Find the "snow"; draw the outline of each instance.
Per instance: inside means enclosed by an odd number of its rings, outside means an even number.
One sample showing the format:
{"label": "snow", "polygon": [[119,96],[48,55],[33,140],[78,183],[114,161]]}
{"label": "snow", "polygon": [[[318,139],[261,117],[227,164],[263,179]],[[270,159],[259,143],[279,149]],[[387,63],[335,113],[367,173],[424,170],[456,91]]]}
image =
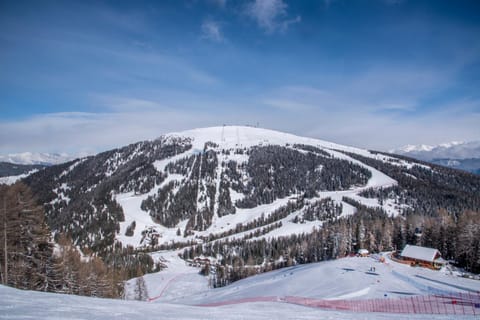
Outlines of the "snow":
{"label": "snow", "polygon": [[26,152],[22,153],[4,155],[0,155],[0,161],[5,162],[20,164],[29,165],[41,164],[42,165],[52,165],[67,162],[75,158],[67,154],[63,153],[60,154],[56,153],[39,153]]}
{"label": "snow", "polygon": [[69,168],[62,172],[59,177],[60,178],[66,175],[70,172],[77,166],[88,159],[89,158],[82,158],[75,161],[71,166],[70,164]]}
{"label": "snow", "polygon": [[[150,300],[167,299],[172,299],[179,298],[208,290],[208,279],[199,274],[199,269],[187,266],[185,261],[178,256],[179,251],[168,251],[151,254],[155,262],[159,261],[168,266],[167,269],[157,273],[147,274],[143,276],[145,280],[146,285]],[[131,297],[136,279],[132,279],[126,283],[126,293]]]}
{"label": "snow", "polygon": [[[366,320],[391,320],[393,315],[384,313],[357,313],[341,311],[334,311],[318,309],[283,303],[264,302],[214,307],[198,307],[164,303],[160,304],[144,302],[104,299],[19,290],[0,285],[0,319],[24,319],[49,320],[64,319],[87,320],[97,319],[108,320],[135,320],[139,319],[148,320],[166,319],[189,320],[203,319],[208,320],[220,320],[229,319],[242,320],[249,319],[260,320],[283,319],[297,319],[301,320],[316,319],[337,320],[341,319]],[[451,316],[427,315],[395,315],[395,319],[413,320],[418,319],[451,319]],[[461,316],[455,316],[459,319],[469,319]]]}
{"label": "snow", "polygon": [[459,159],[480,158],[480,141],[472,141],[468,142],[452,141],[454,142],[444,143],[433,146],[428,146],[424,145],[418,146],[410,146],[392,150],[391,153],[401,154],[420,159],[428,161],[435,159]]}
{"label": "snow", "polygon": [[[415,268],[390,260],[387,253],[383,254],[386,263],[379,262],[378,256],[366,257],[352,257],[285,268],[253,276],[233,283],[223,288],[212,289],[207,287],[208,277],[198,276],[199,269],[187,266],[184,261],[179,258],[176,252],[159,252],[154,257],[165,260],[168,267],[165,271],[144,276],[152,303],[177,303],[189,305],[209,304],[232,300],[259,297],[274,297],[298,296],[310,298],[333,300],[344,299],[369,299],[382,298],[386,295],[391,298],[400,298],[409,295],[418,295],[459,292],[475,292],[480,291],[480,281],[464,278],[460,278],[446,273],[423,268]],[[371,267],[375,267],[375,272],[370,272]]]}
{"label": "snow", "polygon": [[256,146],[257,145],[279,145],[284,146],[287,144],[305,144],[315,146],[322,148],[333,149],[356,153],[364,155],[371,156],[369,152],[365,150],[357,148],[345,146],[317,139],[302,137],[291,134],[261,128],[241,126],[225,126],[221,127],[200,128],[181,132],[167,134],[166,137],[176,137],[193,138],[192,144],[193,148],[202,150],[206,142],[214,142],[224,149],[232,149]]}
{"label": "snow", "polygon": [[270,213],[287,204],[290,199],[289,197],[285,198],[279,199],[269,204],[260,205],[254,208],[242,209],[236,209],[236,214],[227,215],[219,218],[204,233],[207,235],[214,232],[218,231],[222,232],[231,229],[235,228],[237,224],[241,223],[245,224],[259,218],[264,214],[266,218]]}
{"label": "snow", "polygon": [[[272,319],[408,319],[452,319],[453,315],[384,313],[371,313],[333,310],[303,306],[290,302],[294,296],[304,299],[324,299],[321,301],[357,301],[361,303],[373,298],[379,299],[394,298],[428,295],[433,293],[471,290],[480,291],[480,281],[455,277],[447,273],[420,268],[415,268],[391,261],[385,253],[386,263],[380,263],[376,256],[363,258],[355,257],[297,266],[272,271],[235,282],[225,287],[214,289],[208,288],[208,278],[198,275],[199,269],[187,266],[177,255],[176,251],[153,253],[154,258],[165,262],[168,268],[161,272],[144,276],[150,298],[148,302],[92,298],[67,295],[18,290],[0,285],[0,318],[9,319],[156,319]],[[135,279],[131,279],[126,287],[127,297],[131,298]],[[455,319],[473,319],[474,316],[454,315]],[[368,271],[375,266],[375,272]]]}
{"label": "snow", "polygon": [[429,248],[412,245],[406,245],[404,249],[402,251],[401,256],[416,259],[432,262],[433,262],[436,256],[439,252],[438,250],[433,248]]}
{"label": "snow", "polygon": [[[130,192],[116,195],[115,199],[122,207],[126,221],[120,223],[120,231],[116,238],[119,240],[125,245],[139,246],[142,238],[141,232],[149,227],[160,227],[160,225],[154,223],[149,214],[140,208],[142,201],[148,197],[148,194],[138,196],[134,196],[134,192]],[[136,225],[133,236],[125,236],[126,229],[134,220]]]}
{"label": "snow", "polygon": [[391,151],[394,153],[398,151],[404,152],[421,151],[430,151],[436,147],[434,146],[422,144],[420,145],[413,145],[409,144],[396,150],[395,149]]}
{"label": "snow", "polygon": [[38,169],[34,169],[30,171],[26,173],[25,173],[15,176],[0,177],[0,186],[1,184],[10,185],[14,184],[18,181],[38,171]]}

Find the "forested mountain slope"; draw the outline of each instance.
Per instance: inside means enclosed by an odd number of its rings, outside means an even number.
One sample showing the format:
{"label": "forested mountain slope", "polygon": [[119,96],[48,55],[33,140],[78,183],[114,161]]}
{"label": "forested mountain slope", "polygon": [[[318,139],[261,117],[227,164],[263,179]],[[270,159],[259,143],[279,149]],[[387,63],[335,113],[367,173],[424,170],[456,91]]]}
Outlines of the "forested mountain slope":
{"label": "forested mountain slope", "polygon": [[[46,220],[54,235],[67,234],[80,249],[96,252],[111,262],[112,252],[130,246],[138,252],[164,249],[185,248],[184,257],[208,256],[225,265],[262,265],[270,268],[295,263],[312,262],[344,255],[361,247],[376,250],[400,248],[407,243],[418,243],[439,247],[445,257],[454,259],[476,271],[480,264],[476,259],[480,254],[466,249],[477,244],[480,234],[478,215],[480,204],[480,177],[398,156],[379,153],[274,131],[250,127],[225,126],[168,134],[151,141],[145,141],[44,169],[24,179],[45,209]],[[247,275],[247,269],[242,267],[242,274],[230,277],[228,281]],[[466,237],[459,238],[472,223]]]}

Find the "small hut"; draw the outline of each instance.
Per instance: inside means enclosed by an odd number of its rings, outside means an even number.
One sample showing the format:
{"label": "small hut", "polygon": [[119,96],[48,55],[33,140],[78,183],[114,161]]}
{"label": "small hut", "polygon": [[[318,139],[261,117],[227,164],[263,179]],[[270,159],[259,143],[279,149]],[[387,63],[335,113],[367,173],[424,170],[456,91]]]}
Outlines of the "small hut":
{"label": "small hut", "polygon": [[357,256],[363,257],[367,257],[369,255],[369,251],[366,249],[359,249],[357,253],[359,255]]}

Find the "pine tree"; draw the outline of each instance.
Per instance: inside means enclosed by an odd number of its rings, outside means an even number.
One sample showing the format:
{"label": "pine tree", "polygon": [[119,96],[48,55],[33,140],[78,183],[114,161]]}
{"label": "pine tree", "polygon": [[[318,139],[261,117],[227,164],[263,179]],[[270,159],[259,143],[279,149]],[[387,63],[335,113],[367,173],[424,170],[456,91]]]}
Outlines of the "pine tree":
{"label": "pine tree", "polygon": [[135,290],[134,288],[135,296],[135,300],[144,301],[148,300],[148,292],[145,281],[143,276],[139,277],[135,280]]}
{"label": "pine tree", "polygon": [[52,253],[53,247],[50,237],[50,232],[44,220],[44,212],[42,207],[36,204],[35,200],[29,188],[21,183],[17,183],[11,186],[0,186],[0,193],[3,204],[0,220],[3,224],[1,256],[2,274],[3,283],[19,288],[26,289],[41,290],[46,291],[51,289],[53,285],[52,280],[49,275],[52,269]]}

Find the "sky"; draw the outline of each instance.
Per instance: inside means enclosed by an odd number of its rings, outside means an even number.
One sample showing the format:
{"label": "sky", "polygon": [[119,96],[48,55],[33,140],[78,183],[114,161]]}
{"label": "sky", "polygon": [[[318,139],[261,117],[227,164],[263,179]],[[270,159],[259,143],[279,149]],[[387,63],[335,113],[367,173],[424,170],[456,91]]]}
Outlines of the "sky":
{"label": "sky", "polygon": [[345,0],[289,1],[285,0],[89,1],[0,1],[0,154],[23,152],[64,152],[72,154],[94,153],[145,139],[153,139],[164,133],[202,127],[225,125],[252,125],[369,149],[387,150],[409,144],[435,144],[452,141],[480,140],[480,1]]}

